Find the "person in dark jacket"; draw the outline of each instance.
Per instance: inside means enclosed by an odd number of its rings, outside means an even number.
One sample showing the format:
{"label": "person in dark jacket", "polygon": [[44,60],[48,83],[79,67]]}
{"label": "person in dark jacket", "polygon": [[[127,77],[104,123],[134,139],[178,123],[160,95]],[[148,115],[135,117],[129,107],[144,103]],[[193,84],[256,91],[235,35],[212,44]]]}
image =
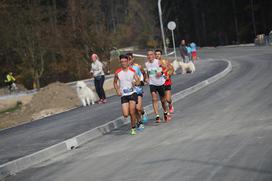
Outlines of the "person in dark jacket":
{"label": "person in dark jacket", "polygon": [[187,63],[187,62],[189,58],[188,52],[186,47],[186,43],[185,40],[182,40],[179,48],[180,48],[181,61],[185,63]]}

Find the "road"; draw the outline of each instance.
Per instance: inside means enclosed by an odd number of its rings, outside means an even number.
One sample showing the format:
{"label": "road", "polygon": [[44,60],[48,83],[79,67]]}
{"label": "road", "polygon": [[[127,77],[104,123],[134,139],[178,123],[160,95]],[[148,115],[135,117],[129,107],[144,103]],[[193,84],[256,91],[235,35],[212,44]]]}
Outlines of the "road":
{"label": "road", "polygon": [[232,72],[220,81],[213,84],[189,96],[175,104],[176,111],[172,123],[156,125],[152,124],[147,125],[145,131],[135,136],[131,136],[127,134],[128,127],[124,127],[87,144],[80,148],[20,173],[7,179],[7,181],[53,181],[87,181],[91,180],[100,181],[108,180],[113,181],[127,180],[132,181],[144,180],[171,181],[272,181],[272,175],[272,75],[272,48],[248,48],[223,48],[211,50],[202,50],[199,55],[206,58],[210,57],[217,58],[227,57],[231,60],[233,67]]}
{"label": "road", "polygon": [[[77,135],[96,127],[104,124],[122,115],[121,114],[120,98],[116,96],[109,98],[108,104],[102,105],[95,105],[87,108],[82,107],[60,114],[46,118],[33,122],[2,131],[0,131],[0,164],[4,163],[38,151]],[[174,78],[175,84],[173,88],[174,93],[192,86],[203,80],[204,80],[221,71],[226,67],[226,62],[220,61],[215,61],[213,62],[204,62],[197,64],[198,71],[194,74],[190,75],[178,75]],[[151,100],[149,90],[145,86],[145,93],[144,105],[150,104]]]}

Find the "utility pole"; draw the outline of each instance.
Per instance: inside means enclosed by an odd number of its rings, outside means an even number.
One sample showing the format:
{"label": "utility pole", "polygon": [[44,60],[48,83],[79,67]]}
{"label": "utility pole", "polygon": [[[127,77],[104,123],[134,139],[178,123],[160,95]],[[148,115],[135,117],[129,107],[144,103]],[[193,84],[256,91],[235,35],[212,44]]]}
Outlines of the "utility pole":
{"label": "utility pole", "polygon": [[160,23],[161,31],[163,42],[165,56],[167,56],[167,51],[165,39],[164,31],[163,26],[162,15],[161,4],[161,0],[158,0],[158,7],[159,15]]}

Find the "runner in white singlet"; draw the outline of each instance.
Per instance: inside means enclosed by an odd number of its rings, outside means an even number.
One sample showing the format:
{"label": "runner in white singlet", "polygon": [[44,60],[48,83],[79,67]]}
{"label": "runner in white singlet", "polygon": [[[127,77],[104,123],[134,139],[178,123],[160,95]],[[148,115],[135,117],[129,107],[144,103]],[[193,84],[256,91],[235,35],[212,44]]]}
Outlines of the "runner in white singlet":
{"label": "runner in white singlet", "polygon": [[137,129],[140,131],[144,130],[144,122],[145,124],[148,120],[147,116],[144,111],[142,102],[144,94],[143,90],[144,82],[144,77],[141,71],[141,67],[140,65],[135,63],[134,60],[133,54],[131,53],[127,53],[126,55],[128,56],[130,67],[132,67],[136,72],[140,79],[140,86],[135,86],[138,99],[137,101],[136,108],[137,127]]}
{"label": "runner in white singlet", "polygon": [[140,82],[139,78],[134,69],[132,69],[129,65],[128,61],[128,57],[125,55],[120,55],[119,59],[120,57],[121,68],[117,69],[115,73],[114,80],[114,87],[118,96],[121,96],[121,100],[123,116],[126,118],[130,115],[131,121],[131,135],[135,135],[136,133],[136,117],[135,113],[137,100],[137,95],[136,91],[135,86],[140,84]]}
{"label": "runner in white singlet", "polygon": [[159,60],[155,59],[155,55],[153,51],[148,51],[147,53],[147,57],[148,61],[145,63],[147,71],[147,76],[146,80],[148,81],[150,87],[150,91],[151,93],[153,106],[154,112],[156,115],[156,122],[159,123],[161,122],[159,113],[158,104],[158,94],[159,94],[161,102],[162,107],[164,111],[164,118],[165,122],[166,122],[170,121],[171,117],[171,116],[168,112],[166,104],[165,93],[165,89],[164,85],[165,81],[165,77],[163,72],[162,67]]}

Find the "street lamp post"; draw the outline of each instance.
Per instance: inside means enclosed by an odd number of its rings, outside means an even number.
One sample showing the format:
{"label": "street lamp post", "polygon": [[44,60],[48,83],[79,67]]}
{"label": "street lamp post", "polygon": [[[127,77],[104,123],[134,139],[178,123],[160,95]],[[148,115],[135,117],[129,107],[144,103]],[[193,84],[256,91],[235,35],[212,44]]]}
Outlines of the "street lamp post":
{"label": "street lamp post", "polygon": [[166,47],[165,38],[163,26],[162,17],[161,2],[161,0],[158,0],[158,8],[159,14],[160,24],[162,36],[164,49],[165,56],[167,56],[167,51]]}

